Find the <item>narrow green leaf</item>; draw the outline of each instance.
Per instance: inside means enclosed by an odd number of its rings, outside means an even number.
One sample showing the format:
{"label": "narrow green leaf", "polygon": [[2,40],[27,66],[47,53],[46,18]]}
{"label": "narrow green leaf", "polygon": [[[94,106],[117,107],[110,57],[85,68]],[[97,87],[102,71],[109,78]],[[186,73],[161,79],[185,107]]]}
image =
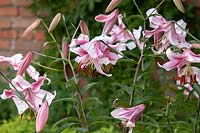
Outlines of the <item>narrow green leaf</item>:
{"label": "narrow green leaf", "polygon": [[78,125],[78,123],[67,123],[63,125],[55,131],[57,132],[55,133],[59,133],[63,130],[74,125]]}
{"label": "narrow green leaf", "polygon": [[83,106],[84,108],[88,108],[91,104],[103,104],[99,99],[98,97],[89,97],[83,101]]}
{"label": "narrow green leaf", "polygon": [[65,101],[71,102],[75,102],[78,103],[79,101],[75,98],[60,98],[62,99],[58,99],[54,101],[53,102],[53,103]]}
{"label": "narrow green leaf", "polygon": [[108,122],[110,121],[96,121],[91,123],[90,122],[89,126],[99,125],[100,124],[105,125],[109,125],[113,123],[112,121]]}
{"label": "narrow green leaf", "polygon": [[76,131],[83,132],[87,132],[89,131],[85,128],[77,127],[79,128],[75,128]]}
{"label": "narrow green leaf", "polygon": [[92,82],[94,83],[90,83],[85,86],[81,89],[81,93],[82,95],[95,85],[99,84],[101,82]]}
{"label": "narrow green leaf", "polygon": [[113,83],[113,85],[119,86],[121,89],[118,90],[118,93],[120,91],[124,91],[128,93],[128,95],[131,95],[132,93],[133,88],[121,83]]}
{"label": "narrow green leaf", "polygon": [[71,116],[72,117],[67,117],[60,120],[53,124],[55,125],[51,126],[54,128],[60,124],[67,121],[67,122],[70,121],[76,122],[80,122],[81,121],[77,118],[79,117],[75,117]]}

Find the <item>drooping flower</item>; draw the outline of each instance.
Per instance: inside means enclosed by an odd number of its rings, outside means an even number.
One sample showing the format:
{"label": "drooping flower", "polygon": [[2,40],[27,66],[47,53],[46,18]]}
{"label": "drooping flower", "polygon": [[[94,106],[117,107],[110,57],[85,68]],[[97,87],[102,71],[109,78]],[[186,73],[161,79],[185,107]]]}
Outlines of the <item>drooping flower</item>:
{"label": "drooping flower", "polygon": [[169,47],[166,52],[167,58],[168,56],[169,61],[162,65],[159,64],[159,66],[163,68],[168,71],[175,68],[181,69],[184,65],[192,63],[199,63],[200,61],[200,54],[196,54],[194,53],[189,49],[184,49],[183,53],[182,54],[176,53],[175,53],[172,51],[171,50]]}
{"label": "drooping flower", "polygon": [[38,110],[36,120],[36,132],[40,132],[42,130],[46,123],[48,119],[49,109],[49,105],[47,101],[46,101],[44,102],[43,102],[41,106]]}
{"label": "drooping flower", "polygon": [[[18,114],[20,115],[22,114],[30,107],[36,111],[37,111],[42,104],[42,101],[44,97],[46,97],[46,101],[48,101],[49,106],[54,98],[55,98],[56,92],[53,94],[45,90],[39,88],[43,85],[45,79],[47,78],[43,77],[39,77],[37,81],[31,84],[22,77],[23,76],[18,75],[10,82],[12,82],[12,86],[10,83],[10,88],[12,89],[7,90],[5,89],[3,93],[2,95],[1,93],[1,98],[4,99],[12,98],[18,110]],[[18,92],[22,93],[24,96],[24,100],[17,95]],[[27,103],[24,101],[25,99],[27,102]]]}
{"label": "drooping flower", "polygon": [[157,10],[153,8],[154,9],[149,9],[147,12],[147,16],[149,16],[150,26],[150,27],[154,29],[150,31],[148,30],[145,31],[145,37],[149,38],[152,36],[154,36],[154,52],[158,52],[159,53],[163,52],[163,50],[167,49],[170,45],[170,44],[175,46],[179,48],[190,48],[191,46],[191,44],[187,43],[185,39],[186,35],[185,31],[183,29],[187,28],[186,27],[186,23],[182,20],[176,21],[178,22],[167,21],[165,18],[158,14]]}
{"label": "drooping flower", "polygon": [[[179,86],[183,86],[189,90],[187,90],[184,91],[184,94],[188,95],[190,90],[191,92],[193,89],[191,85],[197,82],[199,85],[200,83],[200,72],[199,68],[195,67],[192,66],[192,63],[199,63],[200,61],[200,54],[196,54],[194,53],[189,49],[184,49],[183,54],[175,53],[169,48],[168,50],[167,48],[166,54],[169,60],[169,61],[162,65],[158,64],[161,67],[168,71],[173,70],[171,69],[177,68],[178,75],[175,77],[176,83],[179,87],[177,88],[181,89],[183,88]],[[198,95],[194,90],[194,94],[197,98]]]}
{"label": "drooping flower", "polygon": [[135,124],[137,120],[141,115],[143,112],[145,108],[145,105],[143,104],[141,104],[134,107],[128,108],[121,108],[123,107],[118,108],[111,112],[112,117],[122,120],[122,122],[121,122],[124,127],[128,127],[129,129],[129,133],[132,133],[132,130],[135,126]]}

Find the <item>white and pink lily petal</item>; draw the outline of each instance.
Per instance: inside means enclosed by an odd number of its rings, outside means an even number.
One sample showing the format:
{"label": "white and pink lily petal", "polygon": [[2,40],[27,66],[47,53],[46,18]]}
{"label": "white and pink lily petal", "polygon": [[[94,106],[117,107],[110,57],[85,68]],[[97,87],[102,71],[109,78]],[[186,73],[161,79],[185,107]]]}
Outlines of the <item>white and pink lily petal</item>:
{"label": "white and pink lily petal", "polygon": [[118,9],[115,9],[113,12],[107,15],[101,14],[96,16],[95,19],[97,22],[105,22],[104,29],[103,27],[103,32],[101,33],[105,34],[109,34],[109,33],[112,29],[114,25],[115,24],[119,13]]}
{"label": "white and pink lily petal", "polygon": [[123,107],[118,108],[111,112],[111,116],[118,119],[122,120],[122,124],[126,127],[129,127],[129,133],[131,133],[132,130],[135,126],[135,124],[137,120],[141,115],[143,112],[145,108],[144,104],[141,104],[134,107],[128,108],[121,108]]}
{"label": "white and pink lily petal", "polygon": [[183,53],[182,54],[176,53],[175,53],[172,51],[171,50],[169,47],[166,52],[167,58],[168,56],[169,61],[162,65],[161,66],[158,62],[158,65],[168,71],[175,68],[179,68],[179,69],[183,66],[188,63],[199,63],[200,61],[200,54],[196,54],[194,53],[189,49],[184,49]]}
{"label": "white and pink lily petal", "polygon": [[133,38],[133,36],[130,30],[128,30],[122,20],[123,19],[123,15],[121,14],[119,14],[118,17],[118,25],[114,25],[112,29],[109,34],[114,38],[115,38],[115,41],[113,42],[121,42],[123,43],[129,41],[127,40],[132,40]]}

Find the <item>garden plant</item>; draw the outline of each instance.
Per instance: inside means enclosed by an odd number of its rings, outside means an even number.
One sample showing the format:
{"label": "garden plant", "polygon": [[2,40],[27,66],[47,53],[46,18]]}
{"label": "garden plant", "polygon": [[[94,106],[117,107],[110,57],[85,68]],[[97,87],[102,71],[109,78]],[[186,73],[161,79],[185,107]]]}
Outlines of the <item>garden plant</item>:
{"label": "garden plant", "polygon": [[[87,24],[87,20],[80,20],[77,25],[72,23],[68,25],[69,19],[62,13],[57,13],[48,25],[45,19],[39,18],[34,21],[23,33],[23,37],[27,36],[39,28],[43,28],[48,32],[47,39],[43,46],[43,53],[39,53],[34,51],[30,51],[24,56],[21,54],[16,54],[10,57],[0,56],[0,62],[5,62],[9,63],[15,73],[9,76],[0,72],[1,77],[7,84],[6,88],[2,88],[1,99],[11,99],[16,106],[20,121],[26,120],[26,122],[35,121],[35,128],[31,129],[34,132],[70,132],[115,133],[119,132],[130,133],[165,133],[169,132],[174,133],[188,133],[192,132],[197,133],[200,129],[199,125],[200,97],[200,70],[199,66],[200,60],[200,55],[198,51],[200,47],[200,40],[191,34],[187,27],[187,23],[183,19],[175,20],[170,20],[159,13],[159,8],[165,4],[166,0],[160,1],[152,7],[144,11],[140,7],[136,0],[130,1],[137,10],[137,14],[127,14],[125,9],[122,13],[119,7],[126,0],[111,0],[102,11],[103,13],[96,15],[92,23],[98,23],[98,28]],[[171,8],[177,9],[184,14],[185,10],[181,0],[172,0],[173,5]],[[62,25],[62,32],[56,32],[60,25]],[[137,23],[137,27],[132,27],[130,23]],[[41,60],[34,60],[36,55]],[[25,119],[28,115],[30,120]],[[31,132],[29,128],[27,132]]]}

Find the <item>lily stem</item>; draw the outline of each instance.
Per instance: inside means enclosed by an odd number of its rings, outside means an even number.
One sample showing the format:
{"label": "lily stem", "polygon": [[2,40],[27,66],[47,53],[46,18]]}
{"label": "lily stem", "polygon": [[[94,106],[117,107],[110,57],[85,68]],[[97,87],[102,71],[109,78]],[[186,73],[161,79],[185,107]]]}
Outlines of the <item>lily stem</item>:
{"label": "lily stem", "polygon": [[198,100],[196,113],[194,127],[194,133],[197,133],[197,127],[198,123],[197,125],[198,122],[200,109],[200,98],[199,96]]}
{"label": "lily stem", "polygon": [[[138,74],[138,73],[140,66],[141,63],[143,58],[143,50],[141,50],[141,54],[137,63],[137,65],[136,70],[134,75],[133,84],[132,82],[133,87],[135,86]],[[135,89],[133,88],[132,93],[130,97],[129,105],[132,106],[133,102],[134,102],[133,99],[135,91]]]}

